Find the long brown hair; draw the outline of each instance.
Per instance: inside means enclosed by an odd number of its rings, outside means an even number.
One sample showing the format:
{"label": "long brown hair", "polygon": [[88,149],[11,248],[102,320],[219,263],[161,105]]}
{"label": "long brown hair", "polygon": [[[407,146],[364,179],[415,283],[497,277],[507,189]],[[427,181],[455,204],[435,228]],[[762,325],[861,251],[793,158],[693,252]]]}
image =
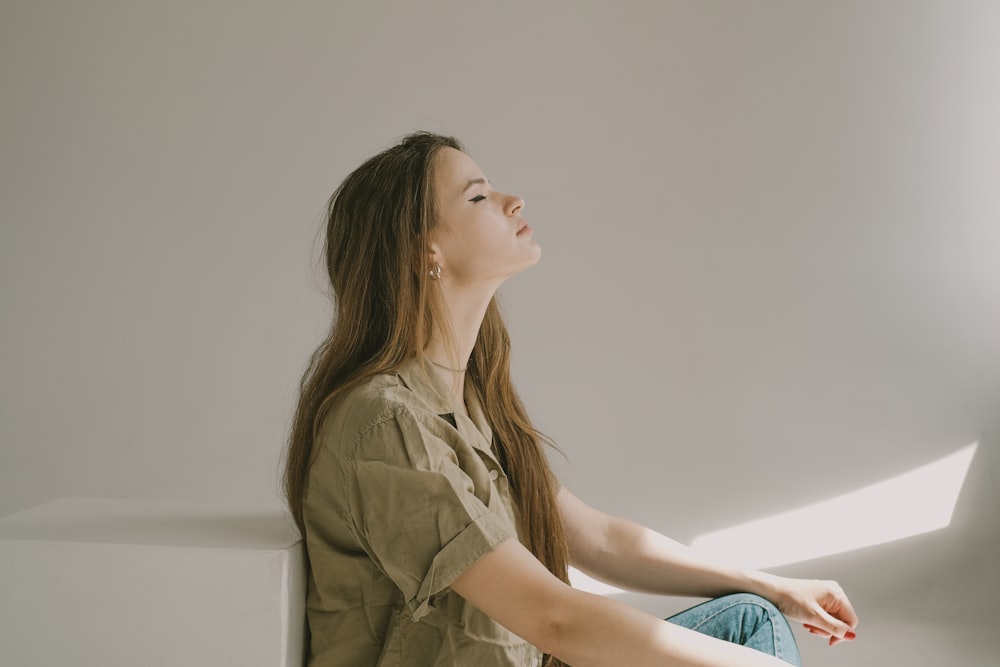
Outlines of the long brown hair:
{"label": "long brown hair", "polygon": [[[304,536],[302,496],[319,424],[332,403],[349,389],[376,374],[392,372],[413,356],[421,357],[435,324],[446,330],[443,299],[430,276],[429,233],[436,223],[432,183],[435,155],[444,147],[464,150],[455,138],[419,131],[363,163],[343,181],[331,197],[328,208],[325,256],[335,304],[335,317],[328,337],[316,350],[303,377],[288,446],[284,485],[288,506]],[[552,444],[534,428],[510,378],[510,339],[495,297],[489,304],[469,362],[469,377],[478,391],[508,475],[520,516],[527,548],[557,577],[567,582],[568,552],[566,536],[554,498],[558,487],[540,443]]]}

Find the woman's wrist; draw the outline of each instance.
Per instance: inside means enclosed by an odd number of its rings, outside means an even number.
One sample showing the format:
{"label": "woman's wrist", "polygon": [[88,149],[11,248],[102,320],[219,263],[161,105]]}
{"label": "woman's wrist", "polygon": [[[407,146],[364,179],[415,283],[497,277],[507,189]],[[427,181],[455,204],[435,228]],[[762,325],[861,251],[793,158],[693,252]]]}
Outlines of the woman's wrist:
{"label": "woman's wrist", "polygon": [[747,569],[743,571],[743,578],[747,583],[746,592],[758,595],[776,604],[783,588],[782,582],[785,578],[758,570]]}

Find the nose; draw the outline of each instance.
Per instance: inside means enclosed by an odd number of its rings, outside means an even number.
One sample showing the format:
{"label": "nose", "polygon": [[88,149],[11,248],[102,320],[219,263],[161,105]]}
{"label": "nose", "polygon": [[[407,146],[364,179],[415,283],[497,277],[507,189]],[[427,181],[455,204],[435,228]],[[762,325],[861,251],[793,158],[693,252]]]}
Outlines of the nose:
{"label": "nose", "polygon": [[511,216],[522,210],[525,205],[525,203],[523,199],[515,195],[508,195],[508,199],[506,203],[505,209],[507,216]]}

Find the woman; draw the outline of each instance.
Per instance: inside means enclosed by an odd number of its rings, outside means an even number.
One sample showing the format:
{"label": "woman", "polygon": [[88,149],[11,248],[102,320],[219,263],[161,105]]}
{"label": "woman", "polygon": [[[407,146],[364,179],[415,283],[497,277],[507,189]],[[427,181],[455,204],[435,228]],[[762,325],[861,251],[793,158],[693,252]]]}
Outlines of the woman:
{"label": "woman", "polygon": [[[329,336],[316,352],[304,377],[290,442],[285,481],[288,502],[305,540],[310,564],[307,598],[312,666],[422,665],[539,665],[559,665],[765,665],[798,664],[798,653],[783,613],[836,643],[851,638],[858,619],[837,583],[788,579],[704,561],[681,545],[646,528],[590,508],[557,482],[509,376],[509,338],[493,295],[504,280],[539,261],[541,251],[522,215],[522,199],[496,191],[455,139],[418,132],[364,163],[334,192],[329,208],[325,256],[338,310]],[[665,622],[614,601],[573,589],[566,583],[569,563],[594,576],[633,590],[717,598]]]}

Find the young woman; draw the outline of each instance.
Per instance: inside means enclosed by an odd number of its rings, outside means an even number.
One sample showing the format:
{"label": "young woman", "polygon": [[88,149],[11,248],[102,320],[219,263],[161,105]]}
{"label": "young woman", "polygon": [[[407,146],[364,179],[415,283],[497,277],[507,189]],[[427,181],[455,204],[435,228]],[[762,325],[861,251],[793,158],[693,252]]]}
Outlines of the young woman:
{"label": "young woman", "polygon": [[[325,257],[337,307],[329,338],[318,348],[304,377],[288,453],[285,484],[288,503],[304,537],[310,565],[307,596],[311,667],[388,665],[529,666],[546,665],[772,666],[799,662],[797,649],[785,617],[797,620],[833,643],[852,638],[857,616],[836,582],[788,579],[707,562],[678,543],[641,526],[589,507],[556,480],[509,375],[510,340],[493,296],[504,280],[539,261],[541,252],[518,197],[496,191],[455,139],[418,132],[369,160],[347,177],[330,200]],[[600,579],[634,590],[715,598],[666,622],[609,599],[572,589],[566,581],[569,563]]]}

